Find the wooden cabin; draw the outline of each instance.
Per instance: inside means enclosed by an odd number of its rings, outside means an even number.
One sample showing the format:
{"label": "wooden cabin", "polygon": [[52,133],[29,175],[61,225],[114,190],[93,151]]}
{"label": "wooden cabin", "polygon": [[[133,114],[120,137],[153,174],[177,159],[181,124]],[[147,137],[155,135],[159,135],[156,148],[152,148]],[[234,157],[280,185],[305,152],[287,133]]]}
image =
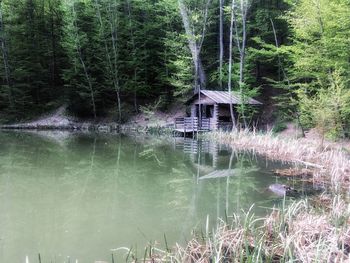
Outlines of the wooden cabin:
{"label": "wooden cabin", "polygon": [[[239,94],[232,92],[231,94],[227,91],[200,90],[200,94],[196,93],[185,103],[191,107],[191,119],[196,119],[198,123],[199,129],[207,130],[228,129],[232,127],[232,123],[230,111],[230,103],[232,103],[234,107],[242,103],[241,102]],[[252,98],[249,98],[246,103],[256,106],[262,105],[262,103]],[[201,122],[199,119],[199,109],[201,109]],[[238,116],[237,112],[234,113],[236,120]]]}

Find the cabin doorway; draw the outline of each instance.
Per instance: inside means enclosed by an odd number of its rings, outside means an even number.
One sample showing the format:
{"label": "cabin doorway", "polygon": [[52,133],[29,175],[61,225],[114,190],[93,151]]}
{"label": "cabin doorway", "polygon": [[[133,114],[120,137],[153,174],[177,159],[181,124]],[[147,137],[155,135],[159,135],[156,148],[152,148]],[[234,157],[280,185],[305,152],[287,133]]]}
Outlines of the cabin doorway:
{"label": "cabin doorway", "polygon": [[214,111],[214,105],[209,105],[203,104],[199,107],[198,103],[196,106],[196,116],[198,117],[200,116],[199,112],[199,108],[201,108],[201,118],[206,118],[208,119],[213,117]]}

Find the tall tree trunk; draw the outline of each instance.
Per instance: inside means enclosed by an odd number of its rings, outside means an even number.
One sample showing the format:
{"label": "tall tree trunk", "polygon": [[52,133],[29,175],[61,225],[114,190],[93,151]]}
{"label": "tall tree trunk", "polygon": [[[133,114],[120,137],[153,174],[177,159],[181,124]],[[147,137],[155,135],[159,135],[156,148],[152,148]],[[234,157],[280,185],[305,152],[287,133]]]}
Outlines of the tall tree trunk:
{"label": "tall tree trunk", "polygon": [[[132,27],[131,8],[130,4],[130,0],[126,0],[127,6],[128,17],[129,21],[130,33],[133,50],[134,56],[136,55],[136,47],[134,37],[134,33]],[[138,113],[139,109],[138,110],[137,95],[137,84],[136,86],[137,78],[137,68],[135,64],[134,69],[134,91],[133,89],[134,97],[134,104],[135,112]]]}
{"label": "tall tree trunk", "polygon": [[240,0],[241,2],[241,6],[242,26],[242,41],[240,51],[240,63],[239,88],[241,100],[241,106],[242,108],[241,113],[245,128],[247,127],[247,122],[245,114],[246,108],[245,103],[246,103],[244,91],[243,92],[244,84],[244,70],[245,60],[246,40],[246,22],[247,10],[248,6],[243,3],[247,0]]}
{"label": "tall tree trunk", "polygon": [[51,60],[52,66],[51,64],[52,69],[51,76],[51,81],[53,85],[56,85],[56,54],[57,42],[55,32],[54,11],[52,5],[52,1],[49,1],[50,16],[51,38],[51,43],[52,55]]}
{"label": "tall tree trunk", "polygon": [[4,66],[6,84],[8,89],[7,95],[8,94],[9,105],[10,109],[14,110],[14,101],[12,91],[12,86],[10,72],[9,60],[5,34],[5,28],[3,19],[2,8],[2,0],[0,0],[0,36],[1,48]]}
{"label": "tall tree trunk", "polygon": [[192,58],[194,64],[195,74],[195,92],[199,92],[199,89],[206,86],[206,77],[200,56],[202,45],[205,37],[206,31],[208,11],[211,0],[208,0],[204,8],[204,18],[202,30],[200,34],[200,39],[198,43],[196,39],[198,35],[194,31],[193,26],[189,18],[188,11],[183,1],[184,0],[178,0],[178,3],[184,27],[187,37],[189,48],[191,52]]}
{"label": "tall tree trunk", "polygon": [[73,22],[75,33],[75,45],[76,51],[78,55],[79,60],[83,68],[84,73],[86,80],[88,83],[89,90],[90,94],[90,97],[93,109],[93,113],[95,120],[97,117],[96,109],[95,96],[94,91],[91,79],[89,75],[88,71],[83,58],[81,50],[81,46],[78,33],[78,28],[76,22],[76,16],[74,4],[76,3],[73,3],[72,8],[74,18]]}
{"label": "tall tree trunk", "polygon": [[117,29],[115,23],[115,19],[114,15],[117,10],[111,10],[111,5],[109,2],[108,5],[107,10],[109,14],[109,21],[111,38],[112,46],[112,52],[114,60],[112,63],[112,61],[106,38],[105,37],[105,26],[101,14],[99,0],[95,0],[95,5],[97,17],[99,21],[100,25],[100,31],[103,39],[105,50],[105,54],[106,56],[109,73],[112,76],[113,86],[117,96],[118,121],[120,124],[121,120],[121,111],[120,90],[117,65]]}
{"label": "tall tree trunk", "polygon": [[121,123],[121,117],[122,119],[121,110],[120,87],[119,82],[118,60],[118,47],[117,43],[118,37],[118,29],[115,21],[117,18],[117,8],[115,5],[115,9],[113,13],[116,17],[113,19],[111,7],[110,2],[109,4],[109,9],[111,17],[110,18],[110,22],[111,38],[113,51],[114,59],[114,80],[115,88],[117,96],[118,114],[119,123]]}
{"label": "tall tree trunk", "polygon": [[[286,73],[282,64],[282,63],[279,53],[278,56],[278,62],[279,74],[278,72],[279,77],[279,81],[281,80],[280,77],[280,72],[282,72],[284,80],[287,81],[288,85],[289,86],[290,86],[290,82],[288,77]],[[277,34],[273,20],[270,17],[270,20],[272,27],[275,43],[275,45],[278,52],[279,47],[278,38],[277,39]]]}
{"label": "tall tree trunk", "polygon": [[230,97],[230,112],[232,124],[232,130],[235,130],[236,128],[236,123],[234,114],[233,110],[232,93],[232,65],[233,41],[233,34],[234,14],[234,10],[235,0],[232,0],[231,7],[231,15],[230,28],[230,32],[229,55],[229,60],[228,79],[228,90]]}
{"label": "tall tree trunk", "polygon": [[234,22],[235,34],[235,40],[239,53],[240,62],[239,63],[239,82],[240,104],[240,109],[245,128],[247,126],[247,122],[245,114],[246,112],[246,103],[244,91],[244,68],[245,62],[246,42],[246,36],[247,34],[246,29],[246,25],[247,13],[249,6],[248,0],[240,0],[240,7],[242,27],[242,35],[240,40],[238,29],[238,22],[236,16],[236,10],[237,6],[236,5],[235,0],[232,0],[232,17]]}
{"label": "tall tree trunk", "polygon": [[224,51],[223,32],[223,16],[224,0],[219,0],[219,41],[220,48],[219,55],[219,76],[220,80],[219,82],[220,90],[222,90],[223,86],[223,63]]}

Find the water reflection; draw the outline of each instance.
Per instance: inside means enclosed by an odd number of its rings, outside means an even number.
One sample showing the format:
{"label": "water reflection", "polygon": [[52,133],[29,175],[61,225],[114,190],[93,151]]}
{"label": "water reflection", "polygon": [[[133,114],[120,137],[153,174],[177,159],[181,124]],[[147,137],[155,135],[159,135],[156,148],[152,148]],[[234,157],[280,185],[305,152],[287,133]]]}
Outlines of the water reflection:
{"label": "water reflection", "polygon": [[212,197],[212,203],[216,205],[216,213],[210,212],[211,215],[217,214],[215,218],[236,213],[239,214],[242,210],[247,210],[254,204],[256,214],[266,214],[266,207],[271,207],[282,201],[268,191],[268,186],[272,183],[278,182],[282,183],[286,181],[273,175],[272,171],[280,167],[287,167],[289,166],[278,161],[267,160],[267,159],[248,152],[236,151],[225,145],[219,145],[212,141],[196,141],[185,138],[177,138],[173,140],[175,149],[181,149],[190,157],[193,172],[196,176],[196,182],[199,186],[199,189],[206,188],[206,194],[210,193]]}
{"label": "water reflection", "polygon": [[176,241],[185,242],[194,226],[201,227],[208,214],[213,222],[220,217],[247,209],[255,202],[255,213],[265,213],[265,208],[273,205],[279,201],[266,190],[268,185],[276,181],[271,171],[282,166],[280,162],[273,162],[251,154],[233,151],[228,147],[204,141],[152,138],[134,138],[115,135],[99,134],[66,134],[55,139],[55,135],[16,133],[0,133],[0,262],[25,262],[25,256],[36,261],[38,251],[42,256],[43,262],[64,262],[68,255],[73,263],[77,258],[80,262],[109,261],[111,250],[122,246],[137,246],[141,252],[148,241],[153,240],[163,243],[164,233],[172,246]]}

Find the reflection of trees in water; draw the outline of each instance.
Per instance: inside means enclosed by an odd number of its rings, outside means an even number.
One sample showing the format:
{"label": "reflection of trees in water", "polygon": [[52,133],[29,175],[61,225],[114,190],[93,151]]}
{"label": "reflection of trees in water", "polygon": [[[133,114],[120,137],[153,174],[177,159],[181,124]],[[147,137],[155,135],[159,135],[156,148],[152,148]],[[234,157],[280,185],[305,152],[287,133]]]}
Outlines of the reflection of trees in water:
{"label": "reflection of trees in water", "polygon": [[[259,172],[254,159],[251,155],[239,152],[231,152],[228,148],[208,144],[204,147],[193,144],[190,146],[198,151],[193,155],[188,154],[163,139],[150,139],[138,141],[132,138],[121,136],[87,134],[74,135],[66,139],[64,145],[31,135],[21,134],[0,134],[0,141],[2,148],[0,152],[0,217],[3,223],[0,227],[2,234],[16,225],[20,229],[29,229],[28,221],[33,220],[33,233],[40,232],[46,233],[38,237],[37,243],[44,244],[50,249],[66,248],[62,241],[67,239],[67,234],[72,233],[66,246],[88,248],[89,242],[102,239],[123,240],[136,239],[138,235],[124,225],[131,226],[137,233],[137,226],[147,237],[152,233],[162,239],[164,229],[178,236],[181,231],[187,235],[198,220],[205,220],[207,214],[223,216],[226,209],[229,214],[239,209],[249,207],[256,197],[254,193],[259,186],[255,174]],[[232,170],[233,174],[224,178],[203,180],[198,178],[217,170]],[[20,232],[15,236],[6,236],[6,240],[15,243],[15,239],[22,237]],[[5,217],[3,211],[7,211],[15,222]],[[111,233],[110,229],[115,229],[119,233]],[[41,222],[40,230],[35,221]],[[89,255],[92,251],[80,251]],[[103,239],[97,231],[104,233]],[[80,237],[90,237],[82,241]],[[30,241],[23,239],[23,243]]]}
{"label": "reflection of trees in water", "polygon": [[[21,200],[12,210],[4,206],[0,209],[16,216],[16,224],[23,225],[28,224],[28,218],[24,215],[28,215],[29,208],[40,214],[44,234],[36,241],[41,242],[51,233],[55,233],[51,240],[46,240],[50,246],[59,248],[65,238],[65,232],[70,233],[75,232],[77,239],[68,241],[70,245],[74,243],[79,247],[78,237],[87,236],[91,239],[100,239],[93,226],[89,228],[86,224],[91,221],[98,221],[102,230],[111,227],[110,223],[114,221],[116,225],[121,224],[122,217],[132,218],[131,223],[144,224],[148,227],[156,223],[159,228],[170,226],[169,221],[179,224],[179,217],[184,217],[189,208],[191,195],[193,189],[192,174],[182,152],[174,152],[171,147],[163,142],[149,142],[145,144],[140,144],[129,138],[86,135],[73,136],[64,146],[46,141],[34,136],[25,135],[23,141],[18,141],[17,136],[12,140],[8,134],[2,138],[5,151],[0,160],[0,164],[3,168],[1,174],[1,194],[13,199],[8,193],[12,187],[24,187],[23,192],[15,191],[16,199]],[[141,153],[146,149],[150,149],[157,158],[149,158]],[[4,189],[6,179],[5,175],[12,175],[9,187]],[[20,203],[27,207],[19,208]],[[29,202],[21,202],[26,198]],[[44,229],[51,225],[52,229]],[[105,218],[109,213],[111,218]],[[48,209],[43,213],[42,209]],[[18,214],[23,212],[22,217]]]}
{"label": "reflection of trees in water", "polygon": [[[256,195],[253,193],[260,190],[256,179],[253,175],[259,172],[259,168],[256,165],[255,157],[249,153],[233,151],[227,148],[221,149],[220,145],[215,147],[210,147],[208,148],[218,152],[206,152],[204,157],[199,157],[199,153],[197,153],[197,160],[195,165],[201,173],[201,179],[206,180],[203,183],[210,193],[212,197],[211,202],[216,204],[216,215],[222,217],[226,213],[230,214],[234,211],[239,213],[242,208],[249,208],[249,206],[255,202]],[[216,157],[218,161],[213,161]]]}

